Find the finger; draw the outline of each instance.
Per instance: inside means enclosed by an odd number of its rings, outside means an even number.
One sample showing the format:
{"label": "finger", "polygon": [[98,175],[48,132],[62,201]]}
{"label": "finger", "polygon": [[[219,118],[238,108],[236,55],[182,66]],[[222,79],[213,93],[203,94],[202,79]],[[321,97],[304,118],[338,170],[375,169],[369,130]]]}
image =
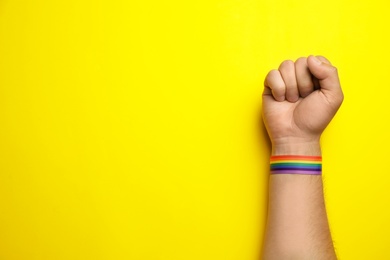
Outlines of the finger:
{"label": "finger", "polygon": [[327,59],[321,56],[316,57],[314,56],[309,56],[307,61],[308,67],[310,71],[319,81],[320,87],[320,91],[324,93],[328,100],[334,102],[341,104],[343,99],[343,95],[339,80],[337,68],[332,65]]}
{"label": "finger", "polygon": [[283,101],[285,100],[286,88],[285,84],[281,75],[279,71],[277,70],[271,70],[267,75],[264,83],[265,87],[270,89],[275,100],[279,101]]}
{"label": "finger", "polygon": [[286,60],[280,65],[279,70],[286,86],[286,99],[291,102],[295,102],[298,100],[299,96],[298,88],[296,79],[294,62],[290,60]]}
{"label": "finger", "polygon": [[307,58],[303,57],[300,57],[295,63],[295,69],[296,77],[298,88],[299,93],[301,97],[305,97],[312,93],[314,89],[314,87],[311,74],[307,64]]}
{"label": "finger", "polygon": [[323,62],[328,64],[331,65],[332,65],[330,61],[326,58],[324,56],[318,55],[317,54],[316,58]]}

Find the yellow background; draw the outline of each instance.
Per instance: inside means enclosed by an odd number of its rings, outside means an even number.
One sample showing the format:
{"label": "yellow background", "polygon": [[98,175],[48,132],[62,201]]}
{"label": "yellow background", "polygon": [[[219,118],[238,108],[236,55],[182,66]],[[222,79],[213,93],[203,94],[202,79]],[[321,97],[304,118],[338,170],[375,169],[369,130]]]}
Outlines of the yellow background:
{"label": "yellow background", "polygon": [[311,1],[236,0],[162,1],[1,0],[0,5],[0,259],[136,259],[193,259],[234,260],[259,259],[267,204],[268,159],[270,146],[260,118],[262,85],[265,74],[284,60],[315,54],[325,55],[338,67],[345,95],[345,103],[323,136],[324,174],[326,185],[326,199],[333,236],[340,259],[390,259],[389,242],[390,227],[388,150],[390,146],[389,106],[390,86],[388,78],[390,69],[389,4],[385,0],[357,1]]}

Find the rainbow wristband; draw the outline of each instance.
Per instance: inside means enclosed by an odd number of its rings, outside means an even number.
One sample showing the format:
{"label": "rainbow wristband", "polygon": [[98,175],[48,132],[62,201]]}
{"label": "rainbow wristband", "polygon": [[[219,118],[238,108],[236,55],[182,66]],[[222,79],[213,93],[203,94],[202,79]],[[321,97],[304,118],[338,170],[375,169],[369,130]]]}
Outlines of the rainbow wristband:
{"label": "rainbow wristband", "polygon": [[312,156],[290,155],[278,155],[276,156],[271,156],[270,161],[270,174],[293,174],[314,175],[322,175],[322,156]]}

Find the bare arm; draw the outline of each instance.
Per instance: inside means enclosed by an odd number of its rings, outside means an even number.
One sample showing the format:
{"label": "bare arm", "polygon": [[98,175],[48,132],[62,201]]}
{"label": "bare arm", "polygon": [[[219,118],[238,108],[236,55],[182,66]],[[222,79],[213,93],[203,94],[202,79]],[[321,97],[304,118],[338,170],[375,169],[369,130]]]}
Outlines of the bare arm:
{"label": "bare arm", "polygon": [[336,259],[329,229],[324,203],[322,181],[321,175],[303,175],[277,174],[270,176],[269,187],[269,203],[268,220],[264,248],[264,259],[307,259],[311,260],[324,259]]}
{"label": "bare arm", "polygon": [[[263,118],[272,142],[272,155],[292,155],[321,156],[321,150],[319,142],[321,134],[333,117],[342,103],[343,97],[338,78],[337,70],[323,57],[312,57],[306,58],[300,58],[296,62],[288,61],[283,62],[278,70],[271,71],[266,77],[263,98]],[[325,208],[321,175],[308,175],[299,173],[297,174],[271,174],[269,185],[269,203],[268,218],[264,244],[263,259],[308,259],[312,260],[323,259],[337,259],[331,237]]]}

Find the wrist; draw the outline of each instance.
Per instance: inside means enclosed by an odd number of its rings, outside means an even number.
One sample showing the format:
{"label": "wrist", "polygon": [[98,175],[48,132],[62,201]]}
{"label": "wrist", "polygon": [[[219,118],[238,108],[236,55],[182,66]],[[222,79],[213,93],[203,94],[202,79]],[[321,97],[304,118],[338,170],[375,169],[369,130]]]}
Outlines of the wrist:
{"label": "wrist", "polygon": [[321,156],[321,148],[319,140],[317,141],[288,142],[284,143],[273,143],[272,148],[272,155],[296,155],[317,156]]}

